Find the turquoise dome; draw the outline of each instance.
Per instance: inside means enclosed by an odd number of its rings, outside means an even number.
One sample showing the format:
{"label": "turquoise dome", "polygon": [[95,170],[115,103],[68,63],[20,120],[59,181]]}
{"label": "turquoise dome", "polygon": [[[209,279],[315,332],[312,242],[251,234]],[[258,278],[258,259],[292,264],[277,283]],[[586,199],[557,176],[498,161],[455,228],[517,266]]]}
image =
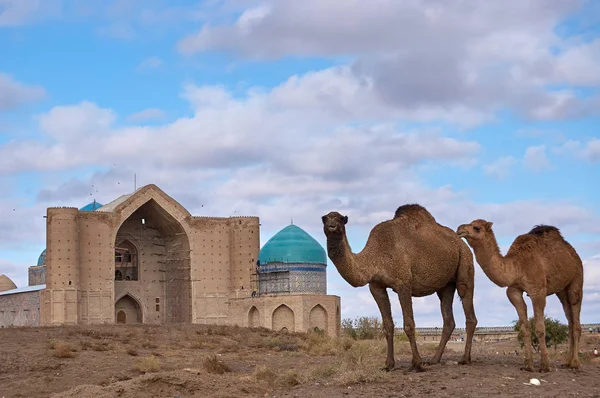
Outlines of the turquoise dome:
{"label": "turquoise dome", "polygon": [[94,211],[102,207],[103,205],[95,201],[94,201],[79,209],[79,211]]}
{"label": "turquoise dome", "polygon": [[37,262],[37,266],[41,266],[45,265],[46,261],[46,249],[44,249],[42,253],[40,255]]}
{"label": "turquoise dome", "polygon": [[310,263],[327,264],[327,257],[324,248],[310,235],[298,226],[292,224],[284,228],[267,241],[260,251],[259,256],[259,264],[262,265],[272,262],[295,263]]}

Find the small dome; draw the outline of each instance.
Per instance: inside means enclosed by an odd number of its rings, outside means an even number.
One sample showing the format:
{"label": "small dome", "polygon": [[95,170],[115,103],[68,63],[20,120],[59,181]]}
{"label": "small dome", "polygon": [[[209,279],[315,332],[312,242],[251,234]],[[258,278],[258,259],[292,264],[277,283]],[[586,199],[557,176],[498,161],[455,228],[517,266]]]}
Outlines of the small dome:
{"label": "small dome", "polygon": [[37,266],[41,266],[45,265],[46,261],[46,249],[44,249],[40,255],[37,262]]}
{"label": "small dome", "polygon": [[17,287],[11,279],[6,276],[7,275],[2,274],[1,276],[0,274],[0,292],[10,290],[18,288]]}
{"label": "small dome", "polygon": [[79,209],[79,211],[94,211],[102,207],[103,205],[95,201],[94,201]]}
{"label": "small dome", "polygon": [[272,262],[297,263],[310,263],[327,264],[327,257],[324,248],[310,235],[298,226],[292,224],[284,228],[276,234],[264,245],[259,254],[259,264],[264,264]]}

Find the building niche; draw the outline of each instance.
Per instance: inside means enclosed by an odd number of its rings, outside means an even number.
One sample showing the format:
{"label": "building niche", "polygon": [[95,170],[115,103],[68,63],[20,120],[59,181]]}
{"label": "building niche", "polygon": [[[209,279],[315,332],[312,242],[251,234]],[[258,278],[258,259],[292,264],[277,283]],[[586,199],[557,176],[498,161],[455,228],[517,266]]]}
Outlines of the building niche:
{"label": "building niche", "polygon": [[138,254],[135,246],[126,240],[115,246],[115,280],[122,281],[138,281]]}

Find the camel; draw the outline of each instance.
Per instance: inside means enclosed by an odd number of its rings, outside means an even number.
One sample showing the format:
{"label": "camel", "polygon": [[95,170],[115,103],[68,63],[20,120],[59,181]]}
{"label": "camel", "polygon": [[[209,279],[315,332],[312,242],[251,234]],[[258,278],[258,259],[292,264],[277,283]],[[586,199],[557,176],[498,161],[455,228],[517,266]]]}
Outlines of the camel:
{"label": "camel", "polygon": [[523,291],[532,299],[536,335],[540,346],[540,372],[549,372],[550,366],[545,340],[545,331],[544,312],[547,296],[554,294],[558,296],[568,321],[569,335],[569,348],[566,366],[575,369],[580,367],[578,356],[581,331],[580,316],[583,290],[583,267],[581,259],[575,250],[562,236],[558,228],[546,225],[536,226],[526,234],[520,235],[515,239],[505,256],[501,255],[492,227],[493,223],[481,219],[457,227],[457,235],[465,238],[474,251],[476,259],[486,275],[492,282],[501,287],[507,287],[506,293],[509,300],[516,309],[523,332],[525,357],[524,370],[533,371],[531,332],[527,315],[527,307],[523,297]]}
{"label": "camel", "polygon": [[322,216],[327,243],[328,255],[342,277],[353,287],[361,287],[367,284],[382,316],[383,329],[387,344],[386,371],[395,368],[394,349],[394,325],[387,288],[394,290],[398,295],[402,311],[404,331],[409,339],[412,355],[412,369],[418,371],[425,370],[416,344],[412,297],[422,297],[437,293],[439,298],[443,320],[443,328],[441,340],[430,363],[439,363],[447,343],[455,327],[452,304],[456,290],[461,300],[466,319],[467,338],[464,354],[459,364],[469,364],[471,360],[471,346],[477,322],[473,304],[474,280],[474,263],[472,254],[467,246],[453,230],[437,223],[434,217],[423,207],[417,204],[409,204],[398,207],[393,219],[379,223],[371,231],[364,249],[359,253],[353,254],[347,239],[345,227],[349,218],[334,211]]}

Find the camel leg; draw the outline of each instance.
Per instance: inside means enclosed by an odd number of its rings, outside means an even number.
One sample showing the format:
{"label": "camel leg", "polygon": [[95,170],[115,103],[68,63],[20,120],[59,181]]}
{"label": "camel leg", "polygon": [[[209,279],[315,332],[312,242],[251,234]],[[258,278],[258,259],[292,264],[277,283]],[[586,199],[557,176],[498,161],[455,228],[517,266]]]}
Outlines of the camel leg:
{"label": "camel leg", "polygon": [[369,288],[378,306],[382,316],[384,333],[387,343],[387,347],[386,370],[391,370],[395,368],[394,349],[394,324],[391,311],[391,306],[388,294],[385,287],[374,283],[369,283]]}
{"label": "camel leg", "polygon": [[411,369],[421,372],[424,371],[421,358],[419,354],[416,342],[415,330],[415,326],[412,303],[412,295],[410,290],[405,288],[403,289],[395,289],[398,293],[400,303],[403,317],[403,328],[409,340],[412,353],[412,364]]}
{"label": "camel leg", "polygon": [[452,334],[455,328],[455,323],[453,315],[453,308],[452,308],[455,289],[455,285],[452,283],[447,285],[439,291],[437,293],[440,300],[440,304],[443,321],[443,329],[441,339],[435,354],[431,361],[433,364],[439,363],[445,349],[446,345]]}
{"label": "camel leg", "polygon": [[477,323],[477,319],[475,313],[473,301],[474,297],[474,276],[473,257],[471,252],[466,245],[463,245],[460,254],[460,259],[457,277],[457,282],[456,286],[458,294],[461,300],[466,323],[466,343],[463,357],[458,364],[471,364],[471,354],[473,338]]}
{"label": "camel leg", "polygon": [[535,332],[538,339],[540,352],[540,366],[539,368],[541,372],[549,372],[550,368],[550,364],[546,345],[545,332],[545,322],[544,311],[546,304],[546,298],[545,294],[542,294],[531,297],[533,306],[535,327]]}
{"label": "camel leg", "polygon": [[581,313],[582,298],[583,278],[580,280],[571,283],[568,288],[568,298],[571,308],[571,312],[573,320],[573,350],[570,362],[570,367],[576,369],[580,368],[579,353],[579,346],[581,334],[580,311]]}
{"label": "camel leg", "polygon": [[564,312],[568,322],[568,331],[569,335],[568,339],[569,343],[568,353],[566,362],[566,366],[570,366],[573,359],[574,337],[574,333],[573,329],[574,327],[571,306],[568,299],[568,292],[566,289],[556,294],[558,297],[563,307]]}
{"label": "camel leg", "polygon": [[507,296],[512,305],[514,306],[517,312],[523,333],[523,337],[525,356],[525,361],[523,369],[529,371],[533,371],[533,358],[530,326],[527,315],[527,309],[526,304],[522,296],[523,292],[513,287],[509,286],[506,291]]}
{"label": "camel leg", "polygon": [[474,334],[478,322],[475,314],[473,300],[473,285],[471,282],[471,289],[458,283],[458,293],[462,300],[462,304],[466,322],[466,343],[463,357],[459,364],[471,364],[471,352]]}

